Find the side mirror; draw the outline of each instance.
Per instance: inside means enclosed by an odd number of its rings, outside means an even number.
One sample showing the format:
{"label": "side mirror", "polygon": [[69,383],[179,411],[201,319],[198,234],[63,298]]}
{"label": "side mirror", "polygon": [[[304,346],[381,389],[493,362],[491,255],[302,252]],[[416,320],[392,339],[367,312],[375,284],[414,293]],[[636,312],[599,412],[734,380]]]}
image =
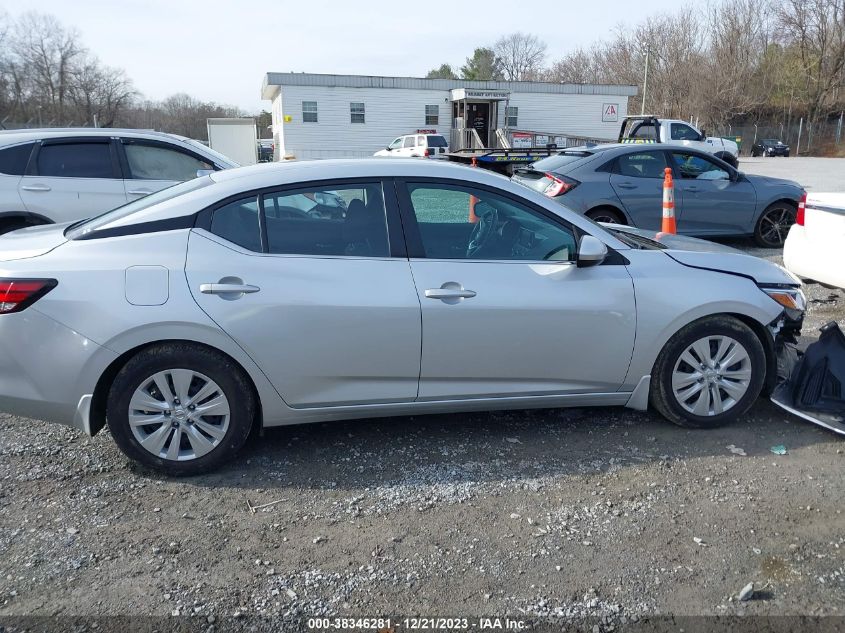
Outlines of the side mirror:
{"label": "side mirror", "polygon": [[607,256],[608,251],[606,245],[598,239],[590,235],[584,235],[581,239],[578,247],[576,263],[578,267],[588,267],[600,264],[604,261]]}
{"label": "side mirror", "polygon": [[210,175],[214,173],[214,170],[210,169],[198,169],[196,173],[196,177],[199,178]]}

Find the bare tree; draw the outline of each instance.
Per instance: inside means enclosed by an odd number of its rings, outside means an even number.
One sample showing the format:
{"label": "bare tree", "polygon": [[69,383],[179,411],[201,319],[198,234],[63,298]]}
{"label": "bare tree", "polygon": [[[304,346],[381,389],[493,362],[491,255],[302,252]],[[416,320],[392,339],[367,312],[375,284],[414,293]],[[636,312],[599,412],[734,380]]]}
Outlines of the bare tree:
{"label": "bare tree", "polygon": [[541,76],[546,55],[547,45],[534,35],[517,32],[499,38],[493,46],[493,51],[498,59],[505,79],[512,81],[526,81],[537,80]]}

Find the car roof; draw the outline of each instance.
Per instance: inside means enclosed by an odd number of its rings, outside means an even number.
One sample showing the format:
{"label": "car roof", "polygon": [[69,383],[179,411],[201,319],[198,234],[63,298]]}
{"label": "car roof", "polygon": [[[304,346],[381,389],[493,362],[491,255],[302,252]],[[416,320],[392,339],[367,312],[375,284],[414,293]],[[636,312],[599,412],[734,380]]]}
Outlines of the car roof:
{"label": "car roof", "polygon": [[191,140],[186,137],[174,134],[145,129],[103,128],[86,128],[75,127],[71,128],[39,128],[6,130],[0,131],[0,145],[10,145],[16,143],[51,138],[82,137],[91,137],[132,136],[167,139],[177,139],[183,141]]}

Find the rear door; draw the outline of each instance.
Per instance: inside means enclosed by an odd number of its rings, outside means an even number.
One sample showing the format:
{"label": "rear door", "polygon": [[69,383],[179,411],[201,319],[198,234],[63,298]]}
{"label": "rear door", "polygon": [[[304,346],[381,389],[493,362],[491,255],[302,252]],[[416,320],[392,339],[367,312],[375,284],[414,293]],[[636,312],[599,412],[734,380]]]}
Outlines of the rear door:
{"label": "rear door", "polygon": [[131,201],[181,182],[195,178],[199,170],[214,170],[215,166],[196,153],[169,143],[158,141],[125,137],[120,139],[121,160],[125,177],[124,183],[127,199]]}
{"label": "rear door", "polygon": [[674,174],[677,221],[679,232],[692,235],[732,235],[753,233],[756,203],[756,193],[752,184],[746,180],[740,180],[737,174],[705,154],[689,151],[670,151]]}
{"label": "rear door", "polygon": [[[290,406],[300,408],[413,401],[417,394],[421,338],[420,309],[395,209],[391,182],[387,188],[387,201],[393,212],[389,236],[382,181],[372,179],[296,186],[265,193],[245,194],[210,211],[190,236],[186,272],[190,290],[200,307],[254,359]],[[340,198],[346,202],[342,213],[328,201]]]}
{"label": "rear door", "polygon": [[617,157],[610,178],[611,186],[628,213],[636,227],[649,230],[660,230],[662,221],[662,188],[665,175],[664,171],[667,166],[665,154],[661,149],[623,154]]}
{"label": "rear door", "polygon": [[[409,181],[399,188],[413,275],[422,308],[422,353],[419,400],[458,399],[554,395],[617,391],[625,377],[633,348],[636,320],[632,281],[624,265],[609,264],[579,269],[574,262],[577,240],[574,230],[561,219],[502,192],[457,181]],[[478,221],[471,222],[469,212],[471,203]]]}
{"label": "rear door", "polygon": [[19,182],[19,192],[27,211],[43,216],[57,223],[77,220],[94,216],[126,203],[126,198],[116,149],[111,139],[106,137],[46,139],[37,145],[26,174]]}

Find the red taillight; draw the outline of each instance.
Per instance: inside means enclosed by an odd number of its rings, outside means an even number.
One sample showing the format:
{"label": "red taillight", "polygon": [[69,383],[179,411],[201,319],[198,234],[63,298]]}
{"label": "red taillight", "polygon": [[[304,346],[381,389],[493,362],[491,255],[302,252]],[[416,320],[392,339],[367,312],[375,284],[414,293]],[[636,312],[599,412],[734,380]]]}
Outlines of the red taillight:
{"label": "red taillight", "polygon": [[566,193],[579,184],[577,181],[563,176],[557,176],[552,173],[545,173],[544,176],[551,181],[542,193],[549,197],[556,197]]}
{"label": "red taillight", "polygon": [[0,314],[19,312],[31,305],[57,285],[56,281],[52,279],[0,279]]}
{"label": "red taillight", "polygon": [[805,213],[807,197],[807,193],[804,192],[799,201],[796,216],[796,224],[800,226],[804,226],[805,222]]}
{"label": "red taillight", "polygon": [[424,156],[426,157],[430,157],[431,156],[431,152],[430,151],[427,147],[424,152]]}

